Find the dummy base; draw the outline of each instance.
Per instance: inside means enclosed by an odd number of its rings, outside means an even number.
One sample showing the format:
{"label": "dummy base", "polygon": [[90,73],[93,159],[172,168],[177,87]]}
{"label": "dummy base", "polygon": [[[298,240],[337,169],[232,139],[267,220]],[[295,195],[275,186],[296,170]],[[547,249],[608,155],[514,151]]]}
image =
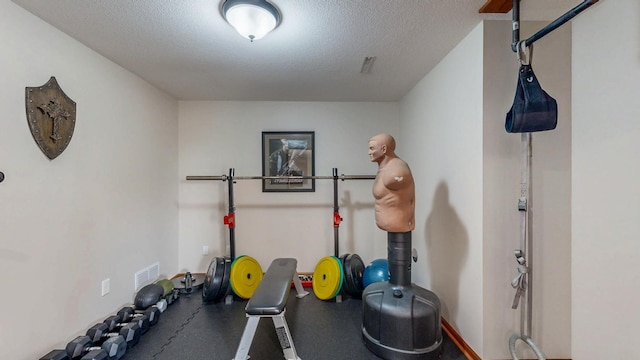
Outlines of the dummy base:
{"label": "dummy base", "polygon": [[432,292],[413,284],[409,286],[394,285],[387,282],[379,282],[370,285],[363,291],[363,323],[362,332],[365,345],[371,352],[384,359],[391,360],[412,360],[416,359],[435,360],[440,358],[442,351],[442,340],[440,302],[437,296]]}

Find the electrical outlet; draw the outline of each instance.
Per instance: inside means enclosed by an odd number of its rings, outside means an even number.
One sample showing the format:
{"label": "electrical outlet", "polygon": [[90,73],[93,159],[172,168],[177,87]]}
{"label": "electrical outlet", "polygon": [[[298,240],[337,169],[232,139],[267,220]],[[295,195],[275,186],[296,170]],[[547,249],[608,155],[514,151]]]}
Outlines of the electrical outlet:
{"label": "electrical outlet", "polygon": [[102,281],[102,290],[101,295],[103,296],[107,295],[110,291],[110,279],[108,278]]}
{"label": "electrical outlet", "polygon": [[203,245],[202,254],[205,256],[209,254],[209,247],[205,245],[204,247]]}

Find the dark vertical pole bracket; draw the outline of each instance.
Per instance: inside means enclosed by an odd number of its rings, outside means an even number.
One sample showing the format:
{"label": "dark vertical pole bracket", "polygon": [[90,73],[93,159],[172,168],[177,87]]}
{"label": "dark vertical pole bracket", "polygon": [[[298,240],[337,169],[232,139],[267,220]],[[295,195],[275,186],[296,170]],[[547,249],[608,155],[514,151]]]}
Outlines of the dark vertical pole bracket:
{"label": "dark vertical pole bracket", "polygon": [[332,169],[333,175],[333,215],[334,237],[334,255],[339,258],[339,229],[340,223],[342,219],[339,213],[338,190],[338,171],[337,167]]}
{"label": "dark vertical pole bracket", "polygon": [[229,235],[230,255],[232,262],[235,258],[235,216],[234,193],[233,187],[234,181],[234,169],[230,167],[229,171],[228,182],[228,190],[229,204],[228,213],[230,218],[232,218],[233,224],[232,226],[229,226]]}

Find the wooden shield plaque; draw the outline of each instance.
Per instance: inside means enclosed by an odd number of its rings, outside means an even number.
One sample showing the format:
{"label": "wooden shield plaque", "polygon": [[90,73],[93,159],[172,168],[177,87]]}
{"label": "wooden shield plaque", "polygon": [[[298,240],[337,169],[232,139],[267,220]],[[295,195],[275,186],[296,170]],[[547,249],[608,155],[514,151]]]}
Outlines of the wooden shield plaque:
{"label": "wooden shield plaque", "polygon": [[39,147],[48,158],[52,160],[61,154],[67,147],[72,137],[74,130],[76,118],[76,103],[67,96],[59,86],[55,77],[51,77],[47,83],[39,87],[25,87],[25,99],[27,119],[32,136]]}

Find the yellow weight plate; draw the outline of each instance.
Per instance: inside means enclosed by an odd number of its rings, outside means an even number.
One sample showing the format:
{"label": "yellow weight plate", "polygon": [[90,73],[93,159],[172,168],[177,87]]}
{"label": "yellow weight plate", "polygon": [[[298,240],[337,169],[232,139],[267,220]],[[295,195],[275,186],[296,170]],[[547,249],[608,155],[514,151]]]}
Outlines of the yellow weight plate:
{"label": "yellow weight plate", "polygon": [[312,285],[314,293],[319,300],[328,300],[333,298],[340,292],[342,285],[344,275],[341,262],[336,256],[326,256],[321,259],[316,266],[313,274]]}
{"label": "yellow weight plate", "polygon": [[230,282],[231,288],[236,295],[244,299],[250,299],[261,281],[263,277],[263,272],[259,263],[252,257],[243,255],[243,256],[238,257],[231,263]]}

